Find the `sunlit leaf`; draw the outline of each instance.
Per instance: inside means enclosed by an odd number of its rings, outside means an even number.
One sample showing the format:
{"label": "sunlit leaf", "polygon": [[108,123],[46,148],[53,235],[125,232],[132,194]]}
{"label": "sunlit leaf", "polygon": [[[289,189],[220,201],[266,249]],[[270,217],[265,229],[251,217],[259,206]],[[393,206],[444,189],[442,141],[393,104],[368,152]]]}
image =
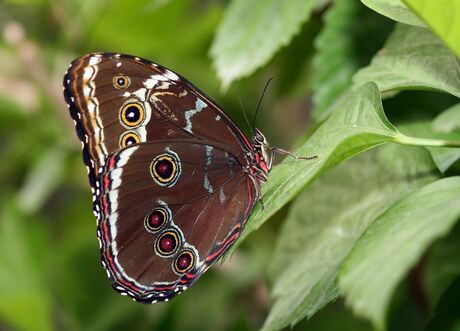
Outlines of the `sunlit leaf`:
{"label": "sunlit leaf", "polygon": [[456,1],[419,0],[403,0],[417,15],[421,17],[434,32],[452,49],[459,58],[460,56],[460,2]]}

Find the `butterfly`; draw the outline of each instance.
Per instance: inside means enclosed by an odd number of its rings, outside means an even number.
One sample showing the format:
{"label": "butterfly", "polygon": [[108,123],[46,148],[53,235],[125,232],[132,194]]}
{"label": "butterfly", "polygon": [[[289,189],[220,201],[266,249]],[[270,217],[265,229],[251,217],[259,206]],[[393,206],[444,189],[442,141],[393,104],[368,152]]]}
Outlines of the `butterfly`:
{"label": "butterfly", "polygon": [[230,117],[212,100],[183,77],[155,63],[134,56],[111,53],[93,53],[78,58],[72,62],[64,78],[64,95],[79,138],[93,196],[93,211],[97,219],[97,233],[100,245],[101,261],[115,290],[143,304],[169,300],[195,283],[199,278],[238,238],[257,201],[262,199],[260,184],[266,181],[273,165],[273,152],[293,154],[270,146],[262,133],[256,128],[250,142]]}

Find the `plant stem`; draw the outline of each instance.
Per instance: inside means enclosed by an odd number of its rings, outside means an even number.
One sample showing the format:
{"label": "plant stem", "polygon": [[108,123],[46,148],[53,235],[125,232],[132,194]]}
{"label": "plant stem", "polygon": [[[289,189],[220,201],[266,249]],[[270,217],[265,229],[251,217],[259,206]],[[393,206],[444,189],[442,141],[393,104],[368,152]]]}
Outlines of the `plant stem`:
{"label": "plant stem", "polygon": [[418,138],[406,136],[402,134],[398,134],[394,136],[393,141],[403,145],[411,145],[431,147],[455,147],[460,148],[460,141],[454,141],[442,140],[432,139]]}

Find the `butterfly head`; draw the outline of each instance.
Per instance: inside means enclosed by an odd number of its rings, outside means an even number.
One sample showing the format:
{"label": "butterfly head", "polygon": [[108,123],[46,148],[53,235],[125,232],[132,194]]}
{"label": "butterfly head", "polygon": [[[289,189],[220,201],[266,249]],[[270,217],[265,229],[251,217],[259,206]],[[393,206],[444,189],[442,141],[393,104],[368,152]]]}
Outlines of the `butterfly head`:
{"label": "butterfly head", "polygon": [[268,177],[268,173],[269,173],[272,167],[273,159],[273,155],[269,155],[268,151],[271,151],[269,144],[265,136],[261,133],[259,129],[255,129],[253,136],[252,143],[254,150],[254,168],[256,169],[257,177],[260,181],[266,181]]}

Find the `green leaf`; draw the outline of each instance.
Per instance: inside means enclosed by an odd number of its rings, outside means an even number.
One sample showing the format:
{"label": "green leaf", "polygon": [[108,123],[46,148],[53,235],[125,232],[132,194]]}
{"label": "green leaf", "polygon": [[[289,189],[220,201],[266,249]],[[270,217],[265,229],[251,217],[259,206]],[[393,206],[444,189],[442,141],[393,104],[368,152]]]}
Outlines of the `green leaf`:
{"label": "green leaf", "polygon": [[379,13],[392,19],[399,22],[420,27],[426,27],[425,23],[421,20],[409,9],[407,7],[402,0],[361,0],[362,3]]}
{"label": "green leaf", "polygon": [[[317,159],[312,161],[298,160],[291,157],[285,158],[282,163],[272,169],[267,184],[262,187],[265,207],[262,211],[260,205],[256,206],[242,233],[241,238],[245,238],[249,233],[257,229],[271,216],[301,191],[307,185],[321,174],[332,168],[343,161],[363,151],[382,143],[396,139],[400,134],[387,119],[384,114],[378,89],[374,83],[368,83],[360,87],[335,106],[331,115],[303,145],[295,153],[299,155],[306,156],[318,155]],[[232,252],[238,245],[239,240],[228,252]]]}
{"label": "green leaf", "polygon": [[247,76],[268,62],[279,49],[288,44],[294,35],[300,31],[301,26],[309,17],[316,4],[317,0],[294,0],[290,1],[276,0],[255,1],[239,0],[233,0],[228,8],[223,21],[219,27],[211,48],[211,55],[218,74],[223,83],[223,88],[227,87],[233,80]]}
{"label": "green leaf", "polygon": [[314,106],[312,115],[317,121],[338,97],[348,89],[353,75],[359,67],[352,58],[353,48],[353,34],[349,33],[347,27],[356,22],[359,11],[362,7],[357,1],[339,0],[328,10],[324,16],[325,25],[318,36],[315,40],[315,46],[318,51],[313,60],[313,64],[315,71],[312,83],[312,99]]}
{"label": "green leaf", "polygon": [[[325,114],[327,109],[344,93],[348,90],[353,75],[359,68],[367,65],[374,54],[381,46],[392,29],[393,23],[381,16],[368,9],[357,1],[341,0],[334,2],[333,6],[324,14],[324,27],[315,40],[315,46],[317,52],[313,60],[314,72],[312,83],[314,110],[311,114],[317,121]],[[368,40],[364,45],[359,40]],[[367,29],[361,29],[364,24]]]}
{"label": "green leaf", "polygon": [[460,68],[458,59],[436,36],[426,29],[399,24],[388,40],[384,47],[374,58],[369,66],[359,71],[353,78],[354,87],[358,86],[367,81],[373,81],[378,85],[381,92],[405,89],[421,89],[442,91],[460,97]]}
{"label": "green leaf", "polygon": [[278,239],[274,256],[269,271],[274,283],[272,294],[276,299],[264,326],[268,329],[275,329],[296,323],[305,317],[309,318],[324,305],[335,298],[338,293],[336,281],[341,263],[353,248],[356,242],[372,221],[394,203],[413,191],[436,179],[437,172],[429,154],[422,148],[405,147],[394,144],[389,144],[366,152],[345,162],[321,177],[296,199],[284,224]]}
{"label": "green leaf", "polygon": [[455,105],[444,111],[438,116],[434,120],[432,124],[435,131],[449,133],[455,130],[460,130],[460,103]]}
{"label": "green leaf", "polygon": [[448,233],[460,216],[460,177],[449,177],[427,185],[395,204],[373,222],[367,231],[360,239],[351,253],[343,263],[339,278],[339,287],[346,297],[348,305],[352,307],[356,314],[370,319],[376,328],[383,329],[385,325],[385,317],[390,300],[397,285],[407,273],[416,263],[432,242]]}
{"label": "green leaf", "polygon": [[456,1],[419,0],[403,0],[417,15],[421,17],[434,32],[452,49],[459,58],[460,56],[460,2]]}

